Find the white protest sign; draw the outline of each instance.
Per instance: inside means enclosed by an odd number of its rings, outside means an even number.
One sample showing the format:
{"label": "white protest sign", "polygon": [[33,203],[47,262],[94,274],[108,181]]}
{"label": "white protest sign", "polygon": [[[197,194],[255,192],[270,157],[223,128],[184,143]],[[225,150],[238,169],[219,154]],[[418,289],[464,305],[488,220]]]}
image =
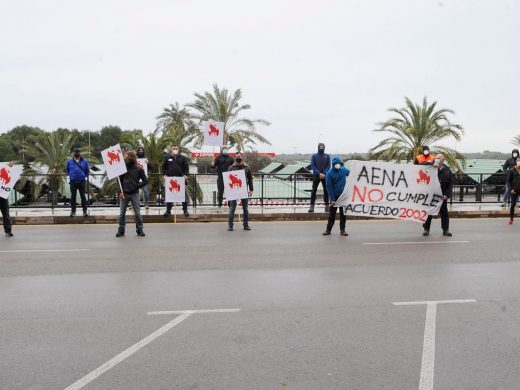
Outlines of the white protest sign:
{"label": "white protest sign", "polygon": [[224,187],[224,195],[228,201],[248,198],[248,188],[245,170],[241,170],[222,172],[223,177]]}
{"label": "white protest sign", "polygon": [[184,177],[165,177],[165,198],[166,202],[171,203],[181,203],[186,201],[185,188],[185,181]]}
{"label": "white protest sign", "polygon": [[204,145],[215,146],[219,146],[223,145],[224,126],[223,122],[210,121],[202,122],[202,130],[204,134]]}
{"label": "white protest sign", "polygon": [[146,176],[148,177],[148,159],[144,158],[138,158],[137,161],[137,166],[138,166],[144,170]]}
{"label": "white protest sign", "polygon": [[9,167],[9,163],[5,162],[6,163],[0,163],[0,198],[8,199],[10,194],[13,190],[16,183],[19,179],[23,171],[23,165],[16,165]]}
{"label": "white protest sign", "polygon": [[345,207],[346,214],[377,218],[389,218],[409,220],[417,222],[425,222],[428,215],[437,215],[442,204],[442,193],[438,176],[438,169],[432,166],[397,164],[393,163],[362,161],[353,161],[344,191],[336,202],[336,206]]}
{"label": "white protest sign", "polygon": [[123,154],[121,148],[119,144],[106,149],[101,152],[102,157],[107,175],[109,179],[113,179],[127,172],[127,169],[124,160]]}

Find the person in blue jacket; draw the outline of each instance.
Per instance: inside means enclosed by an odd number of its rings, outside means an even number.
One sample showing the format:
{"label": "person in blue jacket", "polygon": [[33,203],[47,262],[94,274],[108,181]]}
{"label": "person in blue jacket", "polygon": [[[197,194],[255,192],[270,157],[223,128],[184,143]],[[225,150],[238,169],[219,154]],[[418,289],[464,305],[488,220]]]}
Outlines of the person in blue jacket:
{"label": "person in blue jacket", "polygon": [[[323,235],[330,235],[335,221],[336,214],[338,207],[334,206],[336,201],[342,193],[346,184],[346,177],[349,176],[350,172],[344,165],[343,161],[339,157],[335,156],[332,160],[332,169],[329,170],[326,175],[326,185],[330,203],[329,217],[326,229]],[[346,229],[346,217],[343,206],[340,209],[340,234],[343,236],[348,236]]]}
{"label": "person in blue jacket", "polygon": [[330,169],[331,164],[329,155],[325,153],[325,143],[318,143],[318,153],[313,154],[311,160],[311,164],[313,175],[313,182],[311,196],[311,204],[308,212],[314,212],[314,207],[316,199],[317,190],[320,183],[322,184],[324,193],[325,212],[329,212],[329,199],[325,182],[325,177],[327,173]]}
{"label": "person in blue jacket", "polygon": [[73,157],[66,162],[66,171],[70,180],[71,204],[71,211],[70,216],[74,217],[76,213],[76,204],[77,192],[79,191],[84,218],[88,216],[87,209],[87,203],[85,195],[85,181],[89,174],[89,167],[88,163],[81,155],[79,147],[73,150]]}

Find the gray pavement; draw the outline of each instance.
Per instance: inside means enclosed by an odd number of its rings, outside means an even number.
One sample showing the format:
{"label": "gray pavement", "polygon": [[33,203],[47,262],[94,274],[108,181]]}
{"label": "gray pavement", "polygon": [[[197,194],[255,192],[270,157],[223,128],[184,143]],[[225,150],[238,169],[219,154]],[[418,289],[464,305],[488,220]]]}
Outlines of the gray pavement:
{"label": "gray pavement", "polygon": [[[420,236],[420,224],[398,221],[356,221],[348,223],[349,238],[340,237],[336,226],[331,237],[322,237],[323,222],[254,223],[252,232],[241,231],[227,232],[225,224],[146,224],[147,237],[137,238],[129,225],[124,239],[115,239],[115,225],[15,226],[13,239],[0,238],[0,389],[64,389],[93,372],[85,386],[71,389],[419,389],[419,378],[428,377],[428,368],[423,364],[426,305],[394,306],[393,302],[475,299],[474,303],[437,304],[433,389],[519,389],[518,357],[520,350],[520,309],[518,241],[520,226],[508,226],[505,219],[459,220],[452,221],[453,238],[442,238],[438,221],[434,221],[430,238]],[[151,312],[237,308],[239,312],[193,313],[182,322],[182,314],[147,314]],[[152,340],[146,338],[168,323],[169,329]],[[112,358],[135,345],[117,365]]]}

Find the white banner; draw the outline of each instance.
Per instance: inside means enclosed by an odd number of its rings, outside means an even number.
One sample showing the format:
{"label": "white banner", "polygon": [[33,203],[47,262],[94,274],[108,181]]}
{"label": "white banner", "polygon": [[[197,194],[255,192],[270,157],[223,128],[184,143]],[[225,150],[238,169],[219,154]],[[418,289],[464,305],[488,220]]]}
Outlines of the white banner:
{"label": "white banner", "polygon": [[223,122],[208,121],[204,121],[206,122],[202,122],[202,130],[204,133],[204,145],[215,146],[223,146],[224,124]]}
{"label": "white banner", "polygon": [[247,181],[245,173],[245,170],[238,170],[234,171],[223,172],[224,192],[225,197],[228,201],[248,198],[248,190]]}
{"label": "white banner", "polygon": [[16,165],[9,167],[8,162],[0,163],[0,198],[8,199],[10,194],[13,190],[13,188],[20,177],[23,171],[23,165]]}
{"label": "white banner", "polygon": [[101,152],[102,157],[107,174],[108,178],[111,179],[115,178],[127,172],[127,169],[124,161],[124,157],[121,148],[119,144],[114,146],[106,149]]}
{"label": "white banner", "polygon": [[146,177],[148,177],[148,162],[147,158],[138,158],[137,161],[137,166],[138,166],[144,170]]}
{"label": "white banner", "polygon": [[166,202],[181,203],[186,201],[185,188],[185,181],[184,177],[166,177],[165,182],[165,198]]}
{"label": "white banner", "polygon": [[347,215],[353,215],[377,218],[391,218],[425,222],[428,215],[437,215],[442,204],[442,193],[438,176],[438,169],[432,166],[420,165],[410,165],[380,162],[353,161],[344,191],[336,202],[336,206],[344,206]]}

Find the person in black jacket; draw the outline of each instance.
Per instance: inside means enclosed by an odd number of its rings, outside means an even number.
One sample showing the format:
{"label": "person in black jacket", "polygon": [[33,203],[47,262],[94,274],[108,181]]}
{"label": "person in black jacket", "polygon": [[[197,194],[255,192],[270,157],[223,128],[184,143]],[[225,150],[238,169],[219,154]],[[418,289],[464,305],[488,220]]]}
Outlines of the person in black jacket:
{"label": "person in black jacket", "polygon": [[[235,162],[229,169],[229,171],[244,170],[246,175],[247,185],[249,190],[248,195],[251,196],[254,190],[253,183],[253,179],[250,167],[243,162],[242,155],[239,151],[235,156]],[[233,231],[234,214],[237,206],[237,200],[229,200],[228,231]],[[248,231],[251,230],[248,221],[249,221],[248,204],[248,198],[241,199],[243,211],[243,228]]]}
{"label": "person in black jacket", "polygon": [[508,174],[512,168],[516,167],[516,161],[520,154],[518,149],[513,149],[511,154],[512,156],[511,158],[507,159],[503,165],[503,172],[505,173],[506,179],[506,183],[504,192],[503,199],[502,207],[506,207],[507,203],[511,202],[510,201],[510,187],[508,187]]}
{"label": "person in black jacket", "polygon": [[324,200],[325,206],[325,212],[329,213],[329,196],[327,192],[326,184],[325,179],[327,173],[331,167],[331,162],[329,154],[325,153],[325,143],[318,143],[318,152],[312,155],[311,160],[311,165],[313,176],[313,180],[311,193],[310,206],[308,212],[314,212],[316,198],[317,196],[317,190],[321,182],[323,189]]}
{"label": "person in black jacket", "polygon": [[[187,158],[180,154],[178,145],[172,145],[170,155],[165,156],[162,167],[162,171],[164,179],[167,177],[183,177],[186,181],[188,178],[189,170],[189,166]],[[166,204],[166,211],[164,214],[165,217],[171,215],[171,211],[173,204],[171,201]],[[189,216],[186,200],[182,204],[183,212],[185,216]]]}
{"label": "person in black jacket", "polygon": [[220,155],[213,160],[211,164],[211,168],[215,169],[218,175],[217,180],[217,186],[218,192],[217,196],[218,202],[218,212],[222,212],[222,208],[224,189],[224,185],[222,173],[228,171],[229,167],[234,164],[234,159],[228,154],[228,150],[227,146],[222,146]]}
{"label": "person in black jacket", "polygon": [[[443,196],[443,201],[439,213],[441,220],[441,225],[443,232],[443,236],[451,237],[452,233],[449,230],[449,217],[447,203],[448,199],[452,196],[452,172],[445,164],[445,158],[443,154],[437,154],[434,164],[438,169],[438,178],[440,183]],[[429,234],[432,218],[432,216],[428,216],[427,220],[423,225],[424,230],[423,232],[423,236],[428,236]]]}
{"label": "person in black jacket", "polygon": [[144,170],[137,165],[137,158],[134,151],[127,151],[124,156],[127,172],[119,177],[122,189],[120,193],[120,207],[119,226],[115,237],[122,237],[125,233],[125,224],[126,210],[129,203],[131,203],[134,211],[136,223],[136,231],[138,236],[145,236],[143,229],[143,220],[140,211],[140,202],[139,189],[148,184],[148,181]]}
{"label": "person in black jacket", "polygon": [[515,165],[509,169],[507,180],[507,185],[510,190],[510,197],[511,201],[510,210],[510,216],[509,225],[513,224],[514,214],[515,209],[520,193],[520,157],[515,158]]}

